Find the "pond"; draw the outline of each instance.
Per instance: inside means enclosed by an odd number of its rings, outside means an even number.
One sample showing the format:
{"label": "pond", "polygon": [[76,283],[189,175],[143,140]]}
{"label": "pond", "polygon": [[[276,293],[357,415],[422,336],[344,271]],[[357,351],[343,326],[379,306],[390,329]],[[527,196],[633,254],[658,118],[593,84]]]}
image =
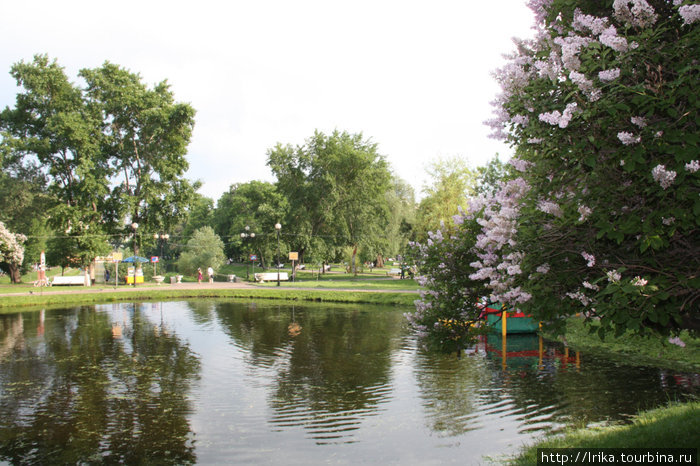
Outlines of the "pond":
{"label": "pond", "polygon": [[365,305],[285,304],[201,300],[184,302],[114,304],[0,314],[0,463],[87,463],[104,462],[186,464],[256,463],[275,464],[355,463],[386,464],[478,464],[510,454],[538,436],[570,426],[587,426],[626,420],[637,411],[699,394],[700,376],[622,365],[541,342],[536,336],[509,337],[504,348],[500,335],[491,336],[460,357],[424,352],[408,328],[401,309]]}

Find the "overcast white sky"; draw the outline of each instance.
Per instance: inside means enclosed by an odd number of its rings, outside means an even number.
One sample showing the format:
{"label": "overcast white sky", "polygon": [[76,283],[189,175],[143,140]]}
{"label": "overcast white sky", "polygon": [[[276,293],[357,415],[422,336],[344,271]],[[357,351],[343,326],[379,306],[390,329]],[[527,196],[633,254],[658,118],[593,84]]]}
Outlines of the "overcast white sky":
{"label": "overcast white sky", "polygon": [[328,134],[335,129],[361,133],[377,144],[398,175],[413,185],[418,196],[427,179],[425,170],[431,160],[459,155],[475,166],[484,164],[497,152],[508,159],[511,149],[487,137],[489,129],[481,123],[492,116],[489,103],[499,90],[490,73],[503,64],[502,54],[513,51],[512,37],[531,37],[533,16],[523,0],[468,1],[464,0],[413,1],[409,0],[327,0],[171,1],[129,0],[117,2],[24,0],[4,2],[0,19],[0,107],[14,106],[17,88],[8,71],[19,60],[30,61],[35,53],[46,53],[57,60],[76,83],[78,69],[98,67],[108,60],[140,74],[149,86],[167,78],[178,101],[190,103],[197,111],[195,128],[188,154],[190,178],[204,181],[201,193],[216,200],[234,183],[255,180],[275,181],[266,164],[266,151],[277,143],[301,144],[317,129]]}

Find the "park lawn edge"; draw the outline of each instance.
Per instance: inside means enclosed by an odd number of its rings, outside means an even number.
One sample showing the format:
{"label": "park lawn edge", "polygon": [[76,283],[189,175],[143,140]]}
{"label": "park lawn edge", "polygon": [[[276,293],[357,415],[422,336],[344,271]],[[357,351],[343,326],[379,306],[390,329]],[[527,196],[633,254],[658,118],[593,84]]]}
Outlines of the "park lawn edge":
{"label": "park lawn edge", "polygon": [[549,436],[523,448],[519,454],[506,461],[507,464],[516,466],[537,464],[537,448],[640,448],[645,449],[668,448],[700,448],[700,400],[685,403],[672,402],[663,407],[640,412],[635,416],[630,424],[583,428],[569,431],[561,435]]}
{"label": "park lawn edge", "polygon": [[205,298],[261,299],[323,302],[379,304],[390,305],[412,306],[416,298],[414,294],[391,292],[320,290],[234,289],[212,289],[158,290],[149,289],[143,290],[112,292],[107,291],[99,292],[42,295],[38,293],[18,296],[3,296],[0,300],[0,313],[15,312],[17,307],[35,306],[48,305],[46,306],[60,305],[104,303],[130,301],[142,301]]}

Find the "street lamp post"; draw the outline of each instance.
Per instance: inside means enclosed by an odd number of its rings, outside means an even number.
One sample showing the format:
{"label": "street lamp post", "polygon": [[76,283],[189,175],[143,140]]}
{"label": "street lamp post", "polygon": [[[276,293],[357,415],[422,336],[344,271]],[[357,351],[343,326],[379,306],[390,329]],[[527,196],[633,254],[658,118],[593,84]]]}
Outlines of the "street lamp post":
{"label": "street lamp post", "polygon": [[[168,240],[169,238],[169,234],[165,233],[166,234],[162,234],[154,233],[153,237],[156,242],[160,241],[160,255],[159,260],[163,260],[163,254],[164,242]],[[154,275],[156,271],[156,266],[154,262]]]}
{"label": "street lamp post", "polygon": [[[249,238],[252,239],[256,236],[254,232],[250,232],[250,227],[246,225],[244,233],[243,231],[240,235],[242,239],[242,242]],[[249,280],[249,261],[250,263],[249,257],[247,261],[246,259],[246,279]]]}
{"label": "street lamp post", "polygon": [[279,237],[281,228],[281,224],[276,222],[275,226],[277,237],[277,259],[276,257],[277,265],[277,285],[279,288],[280,284],[280,267],[279,254],[280,250],[279,243]]}
{"label": "street lamp post", "polygon": [[[136,232],[139,225],[135,222],[131,223],[131,227],[133,231],[133,249],[134,257],[138,256],[137,251],[138,251],[137,244],[137,236]],[[133,267],[134,272],[133,281],[133,285],[135,288],[136,282],[136,267],[137,263],[135,261]]]}

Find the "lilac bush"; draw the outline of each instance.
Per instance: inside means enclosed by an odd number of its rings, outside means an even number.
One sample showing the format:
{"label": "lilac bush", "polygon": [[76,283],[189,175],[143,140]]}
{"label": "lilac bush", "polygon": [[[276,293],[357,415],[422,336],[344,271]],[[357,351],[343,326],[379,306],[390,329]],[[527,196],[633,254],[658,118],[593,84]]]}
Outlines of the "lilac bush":
{"label": "lilac bush", "polygon": [[19,269],[24,259],[24,248],[23,244],[27,239],[25,235],[13,233],[6,228],[3,222],[0,221],[0,264],[6,266],[12,282],[19,283],[20,274]]}
{"label": "lilac bush", "polygon": [[[676,0],[616,0],[612,2],[530,0],[537,19],[535,40],[516,42],[516,51],[495,75],[503,90],[494,102],[493,137],[504,139],[514,147],[513,171],[519,177],[503,182],[495,195],[478,199],[458,219],[458,233],[443,250],[426,249],[424,263],[431,264],[454,248],[470,262],[446,263],[447,271],[426,266],[428,292],[443,293],[445,277],[458,275],[469,290],[461,292],[473,302],[475,296],[483,294],[529,313],[537,319],[555,324],[571,314],[582,313],[600,324],[599,332],[676,333],[683,329],[700,330],[700,176],[699,170],[700,122],[700,32],[696,3]],[[437,297],[426,299],[431,309],[453,307],[451,318],[456,318],[458,305]]]}

